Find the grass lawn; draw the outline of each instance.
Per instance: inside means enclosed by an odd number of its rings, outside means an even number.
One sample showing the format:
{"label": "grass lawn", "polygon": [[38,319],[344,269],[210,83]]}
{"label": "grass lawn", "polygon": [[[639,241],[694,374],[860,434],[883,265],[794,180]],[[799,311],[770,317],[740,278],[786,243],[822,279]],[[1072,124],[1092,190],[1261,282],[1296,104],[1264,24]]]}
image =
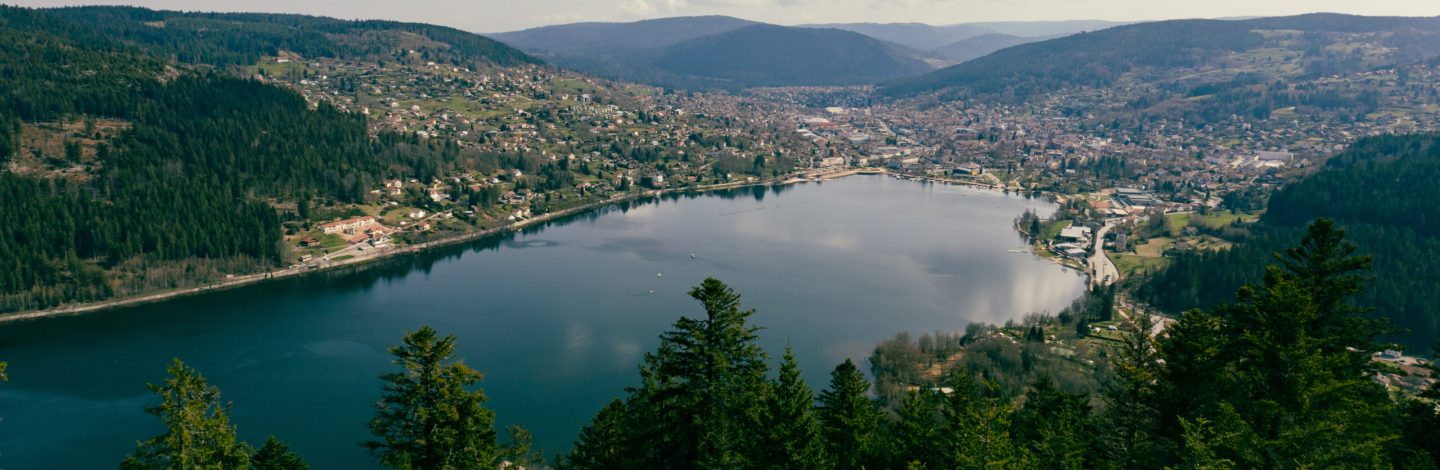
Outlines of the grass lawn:
{"label": "grass lawn", "polygon": [[1111,258],[1123,278],[1127,278],[1133,275],[1146,272],[1153,272],[1168,265],[1170,260],[1163,257],[1144,257],[1136,255],[1122,254],[1116,255],[1112,253]]}
{"label": "grass lawn", "polygon": [[1172,237],[1178,237],[1190,222],[1191,214],[1187,213],[1182,213],[1180,214],[1172,214],[1166,215],[1166,226],[1167,230]]}
{"label": "grass lawn", "polygon": [[1055,221],[1043,223],[1043,229],[1044,235],[1043,239],[1048,240],[1058,237],[1061,232],[1066,228],[1071,227],[1072,221],[1068,220],[1062,220],[1060,221]]}
{"label": "grass lawn", "polygon": [[325,249],[332,249],[342,247],[349,245],[343,238],[333,234],[326,234],[318,237],[321,247]]}
{"label": "grass lawn", "polygon": [[1135,246],[1135,254],[1142,257],[1156,258],[1161,256],[1164,251],[1174,246],[1175,242],[1173,239],[1161,237],[1159,238],[1153,238],[1149,240],[1144,244]]}
{"label": "grass lawn", "polygon": [[1213,211],[1204,216],[1200,216],[1200,223],[1209,228],[1220,228],[1231,224],[1236,221],[1240,221],[1244,223],[1250,223],[1258,220],[1260,216],[1259,212],[1251,213],[1231,213],[1228,211]]}

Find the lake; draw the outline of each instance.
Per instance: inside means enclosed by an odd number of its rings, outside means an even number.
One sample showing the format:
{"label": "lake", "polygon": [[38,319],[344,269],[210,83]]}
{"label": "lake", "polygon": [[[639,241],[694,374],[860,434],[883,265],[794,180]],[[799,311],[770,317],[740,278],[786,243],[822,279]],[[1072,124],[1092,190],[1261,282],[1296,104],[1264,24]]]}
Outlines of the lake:
{"label": "lake", "polygon": [[1047,202],[963,187],[910,182],[882,176],[857,176],[818,184],[752,188],[623,204],[511,234],[383,262],[366,268],[277,281],[165,302],[83,315],[0,325],[0,359],[10,361],[10,382],[0,385],[0,466],[17,469],[114,467],[141,439],[160,433],[159,422],[142,409],[157,402],[145,383],[163,381],[168,360],[177,356],[204,374],[234,406],[230,414],[244,439],[257,445],[270,433],[286,441],[317,468],[369,468],[375,465],[358,443],[369,438],[366,425],[381,390],[377,376],[392,369],[387,348],[423,324],[458,337],[458,355],[487,376],[483,384],[500,425],[518,423],[530,429],[547,456],[566,451],[579,429],[608,401],[637,381],[637,363],[677,317],[703,315],[703,309],[685,293],[710,275],[730,284],[756,312],[763,347],[777,358],[789,341],[812,387],[823,388],[831,368],[848,357],[862,362],[877,343],[902,331],[960,330],[972,322],[1002,323],[1038,311],[1058,312],[1085,291],[1082,275],[1015,249],[1023,245],[1011,221],[1028,208],[1048,216],[1056,208]]}

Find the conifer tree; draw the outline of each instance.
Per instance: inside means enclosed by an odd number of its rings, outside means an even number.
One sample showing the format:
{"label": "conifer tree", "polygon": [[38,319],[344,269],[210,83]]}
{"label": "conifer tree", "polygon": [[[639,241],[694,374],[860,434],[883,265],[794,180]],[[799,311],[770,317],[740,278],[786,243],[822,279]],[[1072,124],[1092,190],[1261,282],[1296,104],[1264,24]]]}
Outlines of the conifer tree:
{"label": "conifer tree", "polygon": [[935,451],[940,431],[939,427],[937,394],[927,390],[918,390],[908,393],[898,406],[896,421],[888,426],[886,447],[890,468],[904,468],[912,464],[919,465],[925,468],[943,468],[940,458]]}
{"label": "conifer tree", "polygon": [[648,468],[734,468],[747,466],[755,450],[755,430],[759,426],[768,367],[765,354],[756,343],[758,328],[746,324],[754,310],[741,310],[738,294],[717,279],[707,279],[688,293],[705,307],[705,319],[680,318],[671,330],[661,335],[661,344],[656,352],[647,354],[641,368],[642,386],[632,391],[635,419],[630,421],[632,436],[645,445],[634,464]]}
{"label": "conifer tree", "polygon": [[630,464],[631,456],[637,453],[628,440],[627,405],[622,400],[614,399],[599,412],[589,425],[585,426],[562,467],[577,470],[619,470],[635,467]]}
{"label": "conifer tree", "polygon": [[295,453],[285,444],[273,436],[268,436],[266,441],[251,457],[250,462],[252,470],[308,470],[309,467],[300,456]]}
{"label": "conifer tree", "polygon": [[851,360],[847,359],[832,371],[829,389],[820,393],[818,417],[824,428],[825,443],[837,469],[858,469],[867,467],[870,463],[876,443],[880,415],[875,405],[868,395],[870,384]]}
{"label": "conifer tree", "polygon": [[434,329],[427,326],[404,336],[402,345],[389,349],[401,371],[382,375],[384,394],[377,404],[378,410],[369,427],[376,440],[363,443],[384,465],[402,469],[442,469],[495,468],[501,455],[493,425],[494,413],[484,406],[486,397],[483,391],[475,387],[483,378],[482,374],[455,359],[455,336],[439,337]]}
{"label": "conifer tree", "polygon": [[800,375],[800,370],[791,349],[787,346],[780,368],[778,378],[771,387],[771,395],[767,401],[759,446],[758,461],[766,467],[802,470],[829,468],[819,422],[815,413],[815,397]]}
{"label": "conifer tree", "polygon": [[1025,395],[1024,406],[1016,410],[1012,422],[1012,434],[1017,444],[1030,453],[1036,466],[1048,469],[1074,469],[1083,468],[1090,441],[1091,427],[1089,420],[1090,411],[1086,396],[1066,393],[1056,388],[1049,379],[1041,379],[1035,383]]}
{"label": "conifer tree", "polygon": [[166,429],[164,433],[137,443],[136,451],[125,458],[120,467],[126,469],[225,469],[246,468],[249,464],[250,447],[237,439],[236,427],[229,422],[228,415],[230,404],[221,402],[219,389],[210,385],[198,372],[175,359],[167,369],[170,376],[160,385],[150,384],[149,389],[161,397],[161,405],[146,408],[146,412],[159,418]]}
{"label": "conifer tree", "polygon": [[964,469],[993,469],[1026,468],[1029,464],[1028,455],[1016,445],[1010,433],[1012,414],[1012,408],[998,397],[998,389],[992,382],[977,386],[967,371],[956,371],[948,382],[951,392],[946,396],[942,412],[943,425],[940,444],[943,454],[943,468]]}
{"label": "conifer tree", "polygon": [[1104,461],[1114,468],[1154,468],[1159,466],[1157,458],[1168,453],[1156,447],[1165,445],[1156,436],[1161,416],[1156,408],[1154,393],[1159,356],[1151,332],[1155,323],[1148,315],[1138,315],[1124,324],[1122,342],[1112,353],[1113,381],[1104,391],[1105,409],[1101,418],[1103,425],[1100,437]]}

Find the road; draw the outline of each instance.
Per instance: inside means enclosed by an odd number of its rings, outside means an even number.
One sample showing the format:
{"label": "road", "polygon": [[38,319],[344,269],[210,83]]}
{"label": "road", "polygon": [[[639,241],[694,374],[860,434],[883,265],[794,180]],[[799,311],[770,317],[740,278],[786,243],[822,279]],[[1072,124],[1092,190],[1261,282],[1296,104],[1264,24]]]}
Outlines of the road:
{"label": "road", "polygon": [[1120,274],[1117,267],[1109,258],[1104,249],[1104,241],[1107,234],[1116,224],[1112,221],[1107,221],[1095,236],[1093,254],[1089,261],[1089,268],[1091,275],[1091,286],[1109,286],[1120,280]]}

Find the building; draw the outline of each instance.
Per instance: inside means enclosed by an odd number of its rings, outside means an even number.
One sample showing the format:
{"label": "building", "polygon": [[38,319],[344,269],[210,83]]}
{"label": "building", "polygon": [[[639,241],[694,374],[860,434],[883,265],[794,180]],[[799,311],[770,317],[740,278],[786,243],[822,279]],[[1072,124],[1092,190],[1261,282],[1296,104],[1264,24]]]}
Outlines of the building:
{"label": "building", "polygon": [[1090,228],[1081,226],[1082,227],[1071,226],[1063,229],[1058,237],[1061,239],[1074,242],[1081,242],[1088,241],[1090,238],[1092,233]]}
{"label": "building", "polygon": [[320,225],[324,234],[350,233],[355,233],[369,227],[377,226],[379,224],[372,215],[344,220],[340,220]]}

